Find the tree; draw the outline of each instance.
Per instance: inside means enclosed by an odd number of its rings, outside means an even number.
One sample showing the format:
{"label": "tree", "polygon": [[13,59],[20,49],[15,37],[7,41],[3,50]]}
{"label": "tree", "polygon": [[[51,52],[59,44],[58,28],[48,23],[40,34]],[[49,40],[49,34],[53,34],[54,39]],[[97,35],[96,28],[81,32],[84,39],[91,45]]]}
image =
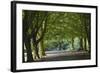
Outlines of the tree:
{"label": "tree", "polygon": [[[30,27],[32,23],[32,19],[30,18],[32,18],[30,14],[30,12],[26,11],[24,11],[23,22],[23,40],[25,44],[26,48],[27,56],[27,62],[29,62],[33,61],[32,55],[32,51],[30,47],[30,37],[31,39],[29,32],[28,34],[29,27]],[[24,50],[25,46],[23,49],[23,58],[24,56]],[[24,62],[24,61],[23,60],[23,62]]]}
{"label": "tree", "polygon": [[38,51],[39,53],[39,48],[38,47],[39,43],[43,38],[46,30],[47,22],[46,24],[47,20],[48,14],[47,12],[31,11],[24,10],[23,25],[24,23],[24,35],[25,37],[24,38],[25,42],[24,40],[27,50],[27,55],[28,53],[27,57],[29,58],[28,56],[30,55],[31,58],[30,59],[30,61],[33,61],[32,56],[32,51],[30,46],[33,46],[32,45],[32,44],[30,45],[30,39],[32,39],[32,42],[35,50],[34,49],[36,57],[35,58],[37,57],[40,58],[39,55]]}

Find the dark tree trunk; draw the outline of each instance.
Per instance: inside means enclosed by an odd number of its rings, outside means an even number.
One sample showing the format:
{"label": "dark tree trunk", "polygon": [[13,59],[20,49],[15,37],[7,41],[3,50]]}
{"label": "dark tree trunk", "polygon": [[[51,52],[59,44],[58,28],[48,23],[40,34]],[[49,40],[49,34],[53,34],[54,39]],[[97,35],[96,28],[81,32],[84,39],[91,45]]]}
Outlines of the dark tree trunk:
{"label": "dark tree trunk", "polygon": [[81,36],[80,41],[80,50],[83,50],[83,40]]}
{"label": "dark tree trunk", "polygon": [[91,42],[90,41],[92,40],[88,39],[88,44],[89,52],[91,52]]}
{"label": "dark tree trunk", "polygon": [[36,56],[39,58],[37,59],[41,58],[39,56],[39,49],[36,43],[35,45],[35,50]]}
{"label": "dark tree trunk", "polygon": [[88,47],[86,47],[90,50],[88,51],[91,51],[91,27],[90,29],[91,25],[91,15],[87,15],[84,17],[88,19],[85,19],[84,23],[85,21],[85,30],[88,43]]}
{"label": "dark tree trunk", "polygon": [[61,41],[59,43],[59,50],[62,50]]}
{"label": "dark tree trunk", "polygon": [[72,38],[72,47],[74,51],[74,38]]}
{"label": "dark tree trunk", "polygon": [[34,60],[33,61],[32,51],[30,45],[31,47],[30,43],[30,39],[28,38],[25,39],[25,43],[27,54],[27,62],[33,62]]}
{"label": "dark tree trunk", "polygon": [[37,56],[39,60],[40,56],[39,58],[39,52],[38,43],[37,43],[35,38],[33,36],[34,40],[33,38],[33,43],[35,54],[36,55],[35,58],[35,60]]}
{"label": "dark tree trunk", "polygon": [[24,49],[24,45],[23,43],[22,55],[22,61],[25,62],[25,54],[24,56],[25,50]]}
{"label": "dark tree trunk", "polygon": [[86,38],[85,36],[84,41],[84,50],[86,51],[87,50],[87,46],[86,41],[87,43]]}
{"label": "dark tree trunk", "polygon": [[85,49],[84,46],[85,48],[84,43],[84,38],[82,38],[82,46],[84,51]]}
{"label": "dark tree trunk", "polygon": [[88,35],[87,33],[87,38],[88,44],[89,52],[91,52],[91,34],[90,30]]}

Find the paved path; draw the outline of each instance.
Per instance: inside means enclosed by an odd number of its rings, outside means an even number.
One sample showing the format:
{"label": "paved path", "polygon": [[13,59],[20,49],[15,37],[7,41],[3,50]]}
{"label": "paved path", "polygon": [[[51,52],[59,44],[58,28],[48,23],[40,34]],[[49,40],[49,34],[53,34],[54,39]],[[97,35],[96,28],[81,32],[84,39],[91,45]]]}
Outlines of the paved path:
{"label": "paved path", "polygon": [[79,60],[90,59],[90,56],[88,52],[84,51],[77,51],[79,52],[73,51],[70,52],[66,51],[52,51],[54,52],[50,51],[52,52],[49,51],[47,52],[46,53],[46,57],[45,57],[38,61],[61,61],[74,60]]}

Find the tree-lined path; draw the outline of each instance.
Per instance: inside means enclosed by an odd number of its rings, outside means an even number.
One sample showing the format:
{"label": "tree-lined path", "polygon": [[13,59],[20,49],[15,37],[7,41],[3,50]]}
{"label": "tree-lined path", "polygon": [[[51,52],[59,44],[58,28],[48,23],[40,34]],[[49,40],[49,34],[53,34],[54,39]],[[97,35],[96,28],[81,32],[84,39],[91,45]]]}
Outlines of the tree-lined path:
{"label": "tree-lined path", "polygon": [[49,61],[70,60],[77,60],[90,59],[91,49],[91,34],[90,30],[91,20],[91,14],[89,13],[85,13],[67,12],[63,12],[45,11],[37,11],[27,10],[23,10],[22,14],[23,26],[23,56],[22,61],[24,62],[28,62],[45,61]]}

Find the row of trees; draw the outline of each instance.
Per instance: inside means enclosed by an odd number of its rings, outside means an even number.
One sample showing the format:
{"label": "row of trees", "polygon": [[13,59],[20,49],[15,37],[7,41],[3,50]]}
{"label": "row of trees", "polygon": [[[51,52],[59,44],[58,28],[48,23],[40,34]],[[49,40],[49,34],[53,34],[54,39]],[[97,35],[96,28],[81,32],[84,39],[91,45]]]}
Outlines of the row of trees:
{"label": "row of trees", "polygon": [[[31,11],[23,11],[23,33],[24,43],[26,48],[27,56],[27,62],[31,62],[34,61],[32,53],[32,51],[33,49],[35,54],[34,55],[35,60],[36,58],[40,58],[39,53],[38,54],[39,51],[39,46],[38,48],[39,43],[42,47],[40,48],[44,47],[42,45],[43,40],[42,42],[43,38],[44,35],[46,30],[47,24],[48,13],[46,12]],[[25,60],[24,55],[24,47],[23,50],[23,62],[25,61],[24,58]],[[43,53],[42,53],[43,55],[45,54]],[[41,50],[43,50],[42,48]]]}
{"label": "row of trees", "polygon": [[[57,40],[62,41],[62,39],[66,40],[70,40],[72,43],[72,47],[74,50],[74,40],[77,36],[80,40],[80,44],[81,48],[79,49],[82,49],[87,50],[90,44],[90,21],[91,23],[90,19],[92,17],[90,17],[91,15],[87,13],[76,13],[66,12],[68,13],[64,12],[66,13],[58,12],[60,13],[56,12],[54,13],[53,11],[51,14],[51,20],[49,20],[49,23],[47,29],[48,29],[45,37],[46,40],[51,40],[55,38],[56,40],[59,39]],[[54,38],[49,38],[52,37]]]}
{"label": "row of trees", "polygon": [[[91,36],[90,32],[91,16],[89,13],[81,13],[65,12],[55,12],[39,11],[33,11],[23,10],[23,38],[24,42],[23,55],[23,62],[25,62],[25,57],[24,55],[25,51],[24,51],[26,47],[27,58],[27,62],[32,62],[36,60],[36,59],[40,59],[41,57],[46,55],[45,52],[45,47],[46,49],[48,44],[49,46],[49,41],[52,40],[57,40],[55,41],[59,42],[63,39],[66,40],[70,40],[73,48],[74,50],[74,44],[73,46],[74,40],[77,36],[80,40],[80,50],[88,50],[86,49],[90,48],[90,34]],[[90,49],[89,50],[90,52]]]}

